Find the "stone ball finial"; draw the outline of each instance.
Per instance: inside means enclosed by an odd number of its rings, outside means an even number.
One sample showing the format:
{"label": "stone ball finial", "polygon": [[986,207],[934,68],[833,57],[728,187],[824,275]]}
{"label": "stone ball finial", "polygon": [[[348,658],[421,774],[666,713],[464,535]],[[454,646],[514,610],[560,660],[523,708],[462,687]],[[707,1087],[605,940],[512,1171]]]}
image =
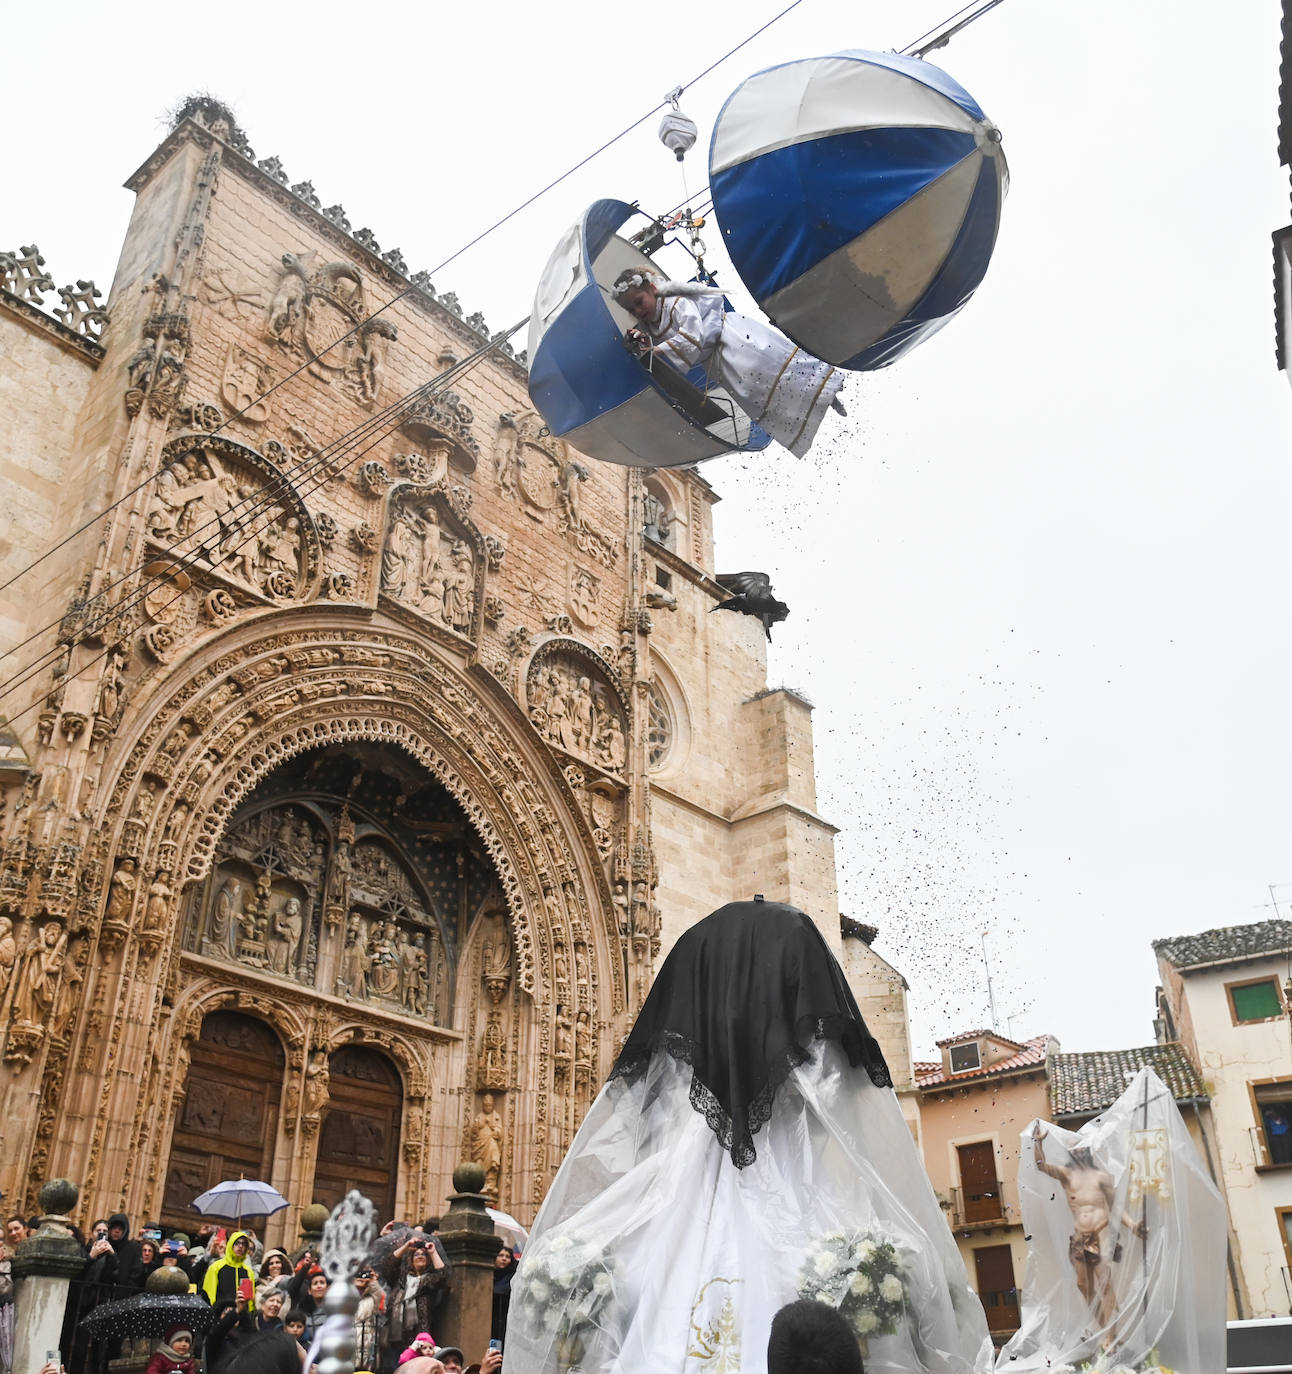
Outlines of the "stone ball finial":
{"label": "stone ball finial", "polygon": [[171,1267],[161,1266],[148,1275],[145,1286],[149,1292],[164,1294],[187,1294],[189,1287],[188,1274],[178,1266]]}
{"label": "stone ball finial", "polygon": [[308,1234],[321,1233],[330,1216],[330,1210],[325,1204],[315,1203],[306,1207],[301,1214],[301,1228],[302,1234]]}
{"label": "stone ball finial", "polygon": [[79,1200],[79,1186],[67,1178],[56,1178],[46,1182],[39,1190],[38,1199],[42,1215],[66,1216],[70,1214]]}
{"label": "stone ball finial", "polygon": [[486,1177],[485,1170],[478,1162],[466,1161],[458,1165],[453,1172],[452,1179],[454,1190],[459,1193],[482,1193],[484,1188]]}

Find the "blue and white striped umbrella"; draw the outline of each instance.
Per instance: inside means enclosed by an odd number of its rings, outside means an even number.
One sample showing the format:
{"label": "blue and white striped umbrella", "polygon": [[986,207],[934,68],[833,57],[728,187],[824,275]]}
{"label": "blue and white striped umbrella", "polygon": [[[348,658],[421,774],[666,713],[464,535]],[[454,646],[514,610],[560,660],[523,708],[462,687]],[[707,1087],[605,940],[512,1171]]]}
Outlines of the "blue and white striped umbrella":
{"label": "blue and white striped umbrella", "polygon": [[863,371],[888,365],[939,329],[964,305],[986,274],[1009,176],[997,131],[968,92],[946,73],[923,60],[892,54],[854,50],[782,64],[750,77],[729,97],[715,124],[710,151],[710,189],[727,250],[740,278],[772,321],[802,348],[836,365]]}

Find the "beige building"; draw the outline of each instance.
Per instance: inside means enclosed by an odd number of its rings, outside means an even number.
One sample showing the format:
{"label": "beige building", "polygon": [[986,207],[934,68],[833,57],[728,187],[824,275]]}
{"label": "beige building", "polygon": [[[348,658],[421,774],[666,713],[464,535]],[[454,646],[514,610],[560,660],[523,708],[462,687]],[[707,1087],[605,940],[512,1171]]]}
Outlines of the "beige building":
{"label": "beige building", "polygon": [[1221,1179],[1231,1219],[1231,1246],[1242,1317],[1287,1316],[1292,1310],[1292,1032],[1288,1001],[1289,961],[1292,956],[1292,921],[1274,920],[1153,941],[1161,980],[1158,996],[1159,1038],[1178,1041],[1199,1074],[1210,1102]]}
{"label": "beige building", "polygon": [[1027,1251],[1018,1192],[1019,1141],[1021,1132],[1034,1119],[1050,1119],[1045,1059],[1058,1048],[1054,1038],[1043,1035],[1019,1043],[987,1030],[973,1030],[938,1042],[941,1060],[914,1064],[924,1163],[957,1242],[970,1282],[982,1300],[993,1341],[999,1345],[1019,1326],[1019,1293]]}
{"label": "beige building", "polygon": [[[107,301],[83,281],[57,294],[31,244],[0,257],[1,645],[6,653],[0,746],[0,1189],[29,1211],[39,1180],[63,1173],[82,1183],[85,1216],[120,1208],[179,1224],[197,1191],[238,1173],[267,1178],[293,1201],[266,1229],[271,1242],[294,1234],[300,1207],[360,1184],[385,1214],[418,1217],[440,1209],[455,1162],[475,1157],[504,1207],[532,1216],[670,941],[713,906],[758,892],[804,906],[840,950],[832,829],[815,811],[810,707],[792,692],[767,690],[763,627],[744,615],[714,615],[713,488],[696,472],[645,473],[588,462],[548,435],[528,403],[524,363],[504,348],[482,357],[487,325],[279,164],[255,155],[226,109],[198,98],[128,181],[137,201]],[[872,978],[862,997],[888,995],[867,947],[849,961]]]}

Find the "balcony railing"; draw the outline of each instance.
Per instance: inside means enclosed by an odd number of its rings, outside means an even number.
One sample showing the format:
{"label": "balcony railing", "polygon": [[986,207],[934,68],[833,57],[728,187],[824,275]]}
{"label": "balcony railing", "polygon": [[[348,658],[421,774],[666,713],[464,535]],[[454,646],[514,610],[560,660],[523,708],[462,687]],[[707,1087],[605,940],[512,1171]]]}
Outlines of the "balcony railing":
{"label": "balcony railing", "polygon": [[1005,1200],[1003,1181],[996,1180],[986,1188],[980,1186],[970,1190],[960,1187],[950,1189],[951,1205],[949,1211],[949,1219],[953,1228],[1007,1224],[1015,1220]]}

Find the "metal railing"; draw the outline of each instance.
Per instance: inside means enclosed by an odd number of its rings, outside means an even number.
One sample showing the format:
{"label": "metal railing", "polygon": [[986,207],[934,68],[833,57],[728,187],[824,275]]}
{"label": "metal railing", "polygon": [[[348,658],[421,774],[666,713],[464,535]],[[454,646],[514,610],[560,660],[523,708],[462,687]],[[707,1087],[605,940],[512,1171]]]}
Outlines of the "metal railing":
{"label": "metal railing", "polygon": [[1010,1209],[1006,1203],[1003,1182],[995,1179],[991,1186],[970,1191],[962,1187],[953,1187],[950,1191],[949,1219],[953,1228],[980,1225],[998,1225],[1011,1221]]}

